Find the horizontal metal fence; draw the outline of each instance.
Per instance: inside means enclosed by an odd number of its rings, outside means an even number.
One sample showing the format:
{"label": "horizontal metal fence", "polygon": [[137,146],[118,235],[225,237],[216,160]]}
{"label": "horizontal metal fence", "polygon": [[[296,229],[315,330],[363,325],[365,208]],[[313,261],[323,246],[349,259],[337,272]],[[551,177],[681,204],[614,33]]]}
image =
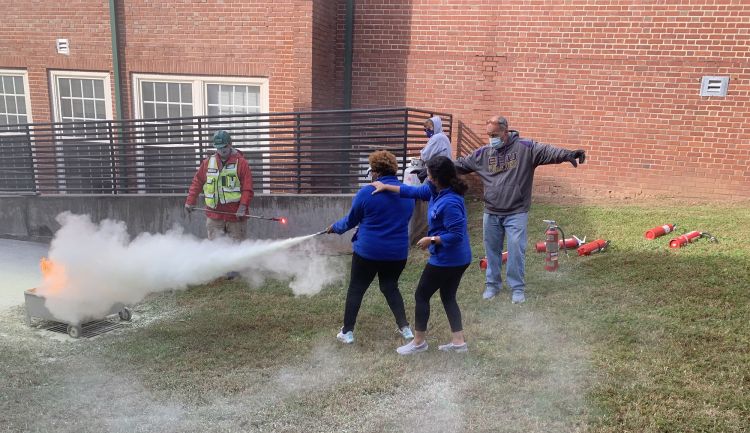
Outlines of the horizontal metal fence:
{"label": "horizontal metal fence", "polygon": [[423,121],[433,115],[441,115],[446,135],[451,135],[452,118],[450,114],[411,108],[340,110],[232,115],[114,121],[94,121],[0,126],[0,193],[89,194],[185,193],[201,161],[213,152],[210,139],[215,131],[223,129],[231,132],[234,147],[242,151],[250,165],[256,192],[279,193],[344,193],[356,191],[366,181],[367,157],[373,150],[386,149],[397,155],[403,171],[411,157],[417,155],[426,142]]}

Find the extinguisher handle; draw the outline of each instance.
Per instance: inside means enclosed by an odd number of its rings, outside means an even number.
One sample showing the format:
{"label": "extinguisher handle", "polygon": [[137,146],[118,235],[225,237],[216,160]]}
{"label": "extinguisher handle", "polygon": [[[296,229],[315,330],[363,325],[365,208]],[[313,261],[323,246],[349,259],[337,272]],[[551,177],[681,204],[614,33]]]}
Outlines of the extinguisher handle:
{"label": "extinguisher handle", "polygon": [[701,231],[700,236],[706,238],[711,242],[718,243],[718,239],[714,236],[707,232],[702,232]]}

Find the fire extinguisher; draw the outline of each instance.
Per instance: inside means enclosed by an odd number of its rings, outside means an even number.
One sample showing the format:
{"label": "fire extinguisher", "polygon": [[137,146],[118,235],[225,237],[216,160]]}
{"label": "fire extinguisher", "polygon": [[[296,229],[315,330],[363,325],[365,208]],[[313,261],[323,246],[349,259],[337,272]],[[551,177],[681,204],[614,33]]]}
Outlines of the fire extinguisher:
{"label": "fire extinguisher", "polygon": [[680,248],[696,240],[701,237],[708,238],[710,242],[719,242],[714,236],[706,232],[692,231],[677,237],[671,240],[669,244],[670,248]]}
{"label": "fire extinguisher", "polygon": [[[561,228],[552,220],[543,220],[548,226],[545,232],[545,245],[546,249],[545,264],[545,270],[552,272],[557,270],[559,266],[558,260],[559,252],[559,240],[558,233],[559,231],[561,236],[564,240],[564,234]],[[562,245],[567,254],[567,246],[564,241]]]}
{"label": "fire extinguisher", "polygon": [[[564,248],[571,249],[576,248],[585,243],[585,236],[583,240],[576,237],[575,235],[570,238],[558,241],[559,248]],[[535,247],[537,252],[542,253],[546,252],[546,241],[541,241],[536,243]]]}
{"label": "fire extinguisher", "polygon": [[[483,257],[480,261],[479,263],[480,269],[485,270],[487,269],[488,263],[487,258]],[[501,261],[504,265],[507,261],[508,257],[508,251],[503,251],[501,257]]]}
{"label": "fire extinguisher", "polygon": [[664,224],[666,225],[658,226],[646,231],[644,235],[646,239],[652,240],[658,237],[662,236],[671,232],[675,230],[677,226],[676,224]]}
{"label": "fire extinguisher", "polygon": [[577,250],[579,256],[584,256],[601,251],[608,247],[610,242],[602,239],[597,239],[597,240],[587,243],[579,247]]}

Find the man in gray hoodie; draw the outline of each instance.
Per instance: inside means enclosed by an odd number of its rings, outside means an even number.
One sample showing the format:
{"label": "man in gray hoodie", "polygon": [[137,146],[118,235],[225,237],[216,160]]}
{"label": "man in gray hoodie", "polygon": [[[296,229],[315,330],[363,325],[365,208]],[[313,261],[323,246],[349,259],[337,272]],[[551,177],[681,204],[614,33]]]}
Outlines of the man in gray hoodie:
{"label": "man in gray hoodie", "polygon": [[525,302],[525,251],[527,240],[528,211],[530,207],[534,170],[538,165],[556,164],[568,161],[575,167],[585,161],[585,150],[572,151],[537,142],[533,140],[520,137],[518,131],[508,129],[508,120],[501,116],[494,116],[486,122],[486,129],[491,144],[479,148],[469,156],[458,158],[455,162],[458,172],[463,174],[477,172],[483,183],[485,208],[483,218],[483,237],[488,264],[486,272],[486,286],[483,295],[484,299],[490,299],[497,295],[502,287],[501,274],[501,258],[505,234],[508,238],[507,282],[512,292],[512,303],[521,303]]}

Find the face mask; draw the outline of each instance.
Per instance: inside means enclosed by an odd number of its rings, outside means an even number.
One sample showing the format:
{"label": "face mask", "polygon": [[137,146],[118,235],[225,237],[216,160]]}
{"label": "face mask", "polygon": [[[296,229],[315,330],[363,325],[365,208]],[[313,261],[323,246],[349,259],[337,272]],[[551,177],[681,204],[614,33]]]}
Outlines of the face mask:
{"label": "face mask", "polygon": [[427,138],[431,138],[434,134],[434,131],[429,129],[425,129],[425,133],[427,137]]}
{"label": "face mask", "polygon": [[230,155],[231,153],[231,148],[227,146],[216,150],[218,154],[222,159],[226,160]]}
{"label": "face mask", "polygon": [[494,148],[494,149],[498,149],[504,145],[504,141],[499,137],[491,137],[490,140],[490,146]]}

